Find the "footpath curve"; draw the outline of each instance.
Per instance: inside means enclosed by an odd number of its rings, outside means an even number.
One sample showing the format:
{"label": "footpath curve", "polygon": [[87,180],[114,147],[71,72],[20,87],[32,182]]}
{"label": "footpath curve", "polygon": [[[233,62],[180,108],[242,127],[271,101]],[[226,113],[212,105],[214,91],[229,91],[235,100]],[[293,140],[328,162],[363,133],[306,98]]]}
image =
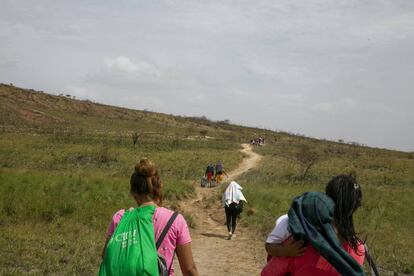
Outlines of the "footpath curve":
{"label": "footpath curve", "polygon": [[[180,203],[179,208],[186,214],[191,216],[196,228],[191,230],[193,255],[200,275],[215,276],[229,275],[232,276],[243,276],[260,275],[261,268],[265,265],[265,260],[264,241],[244,227],[239,224],[236,230],[236,237],[231,240],[226,240],[227,236],[227,230],[225,224],[225,217],[223,208],[220,203],[221,195],[221,187],[209,189],[200,187],[198,180],[195,184],[195,196]],[[262,158],[262,156],[254,152],[249,144],[242,144],[241,152],[248,156],[241,161],[238,167],[228,173],[229,177],[224,180],[224,186],[242,174],[257,167]],[[388,276],[395,275],[412,275],[408,274],[398,273],[379,267],[380,274]],[[182,276],[177,258],[174,261],[175,275]]]}
{"label": "footpath curve", "polygon": [[[227,234],[227,230],[225,224],[224,210],[220,203],[221,193],[221,186],[213,189],[201,188],[197,181],[196,186],[195,197],[181,202],[179,207],[184,213],[190,215],[196,228],[191,230],[193,255],[199,271],[200,275],[258,275],[265,262],[265,254],[262,240],[258,239],[255,235],[239,224],[236,229],[236,237],[231,240],[226,240]],[[256,167],[262,158],[262,156],[254,152],[249,144],[242,144],[243,149],[240,151],[246,155],[238,167],[228,173],[229,177],[225,179],[224,185],[235,179],[242,174]],[[178,259],[174,260],[175,275],[182,275],[179,268]]]}

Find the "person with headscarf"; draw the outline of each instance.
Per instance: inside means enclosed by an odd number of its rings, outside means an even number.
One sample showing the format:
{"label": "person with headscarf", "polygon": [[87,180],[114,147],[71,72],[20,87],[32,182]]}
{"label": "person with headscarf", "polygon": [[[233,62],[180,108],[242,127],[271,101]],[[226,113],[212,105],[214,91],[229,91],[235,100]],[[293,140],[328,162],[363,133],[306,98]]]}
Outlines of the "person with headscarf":
{"label": "person with headscarf", "polygon": [[225,209],[226,218],[226,222],[228,233],[228,240],[229,240],[235,237],[235,231],[237,222],[237,218],[243,209],[243,201],[247,202],[242,192],[242,188],[236,181],[232,181],[228,186],[223,194],[222,199],[222,203]]}
{"label": "person with headscarf", "polygon": [[294,199],[288,215],[280,218],[279,225],[286,225],[284,230],[279,227],[279,237],[287,238],[284,233],[289,232],[290,237],[283,244],[290,244],[292,240],[302,242],[306,247],[301,256],[291,257],[282,257],[272,247],[266,247],[269,254],[273,256],[262,271],[262,276],[293,275],[364,275],[362,267],[364,260],[364,243],[356,236],[353,224],[353,212],[361,205],[362,193],[359,185],[353,176],[340,175],[333,178],[326,187],[326,194],[318,192],[310,192],[302,194]]}

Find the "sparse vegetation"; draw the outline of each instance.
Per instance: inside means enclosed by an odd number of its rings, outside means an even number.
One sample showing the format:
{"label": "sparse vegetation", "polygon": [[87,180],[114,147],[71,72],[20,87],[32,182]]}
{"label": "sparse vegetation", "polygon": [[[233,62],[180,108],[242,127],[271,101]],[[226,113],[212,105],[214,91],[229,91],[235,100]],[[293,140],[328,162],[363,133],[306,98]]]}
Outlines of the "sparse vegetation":
{"label": "sparse vegetation", "polygon": [[[96,273],[106,228],[113,213],[132,204],[128,191],[128,180],[134,164],[142,157],[151,158],[159,165],[165,188],[166,205],[176,208],[178,201],[190,196],[194,189],[192,182],[202,176],[207,163],[222,160],[229,171],[244,158],[239,151],[240,142],[247,142],[259,132],[266,140],[266,146],[254,149],[265,156],[260,168],[251,171],[239,180],[249,201],[242,223],[264,236],[273,226],[276,217],[286,212],[293,197],[305,191],[314,190],[323,191],[326,183],[335,174],[356,172],[364,194],[363,207],[357,213],[357,229],[367,236],[373,253],[381,267],[400,272],[414,273],[414,240],[412,235],[414,206],[411,198],[414,192],[414,154],[370,148],[364,146],[318,140],[289,134],[232,125],[225,121],[214,122],[204,117],[185,118],[146,111],[136,111],[51,95],[0,84],[0,233],[0,274],[65,274],[88,275]],[[184,213],[189,224],[197,228],[190,214]],[[208,135],[208,139],[189,139]],[[138,136],[134,143],[134,132]]]}
{"label": "sparse vegetation", "polygon": [[[277,142],[256,149],[265,156],[260,169],[251,171],[240,179],[246,197],[249,201],[249,207],[256,210],[255,214],[243,217],[241,222],[265,236],[273,227],[277,217],[287,212],[293,197],[306,191],[314,190],[323,191],[329,179],[335,175],[343,173],[356,175],[364,194],[363,205],[356,213],[356,227],[362,238],[366,238],[373,254],[379,266],[388,270],[414,274],[414,255],[411,250],[414,245],[414,238],[411,233],[414,226],[414,222],[411,218],[414,214],[414,206],[411,198],[414,193],[414,162],[409,158],[409,154],[393,151],[367,148],[344,144],[338,144],[308,139],[302,139],[294,141],[289,137],[280,138]],[[309,171],[306,179],[297,179],[297,161],[289,157],[303,149],[304,145],[316,152],[319,158]]]}
{"label": "sparse vegetation", "polygon": [[[183,118],[153,113],[147,113],[100,105],[42,94],[0,84],[0,109],[1,115],[0,158],[0,242],[0,274],[20,274],[24,273],[47,274],[74,274],[88,275],[95,274],[100,260],[99,256],[107,225],[116,209],[130,207],[133,203],[129,195],[129,178],[135,164],[142,157],[152,158],[159,166],[164,184],[165,204],[171,207],[194,192],[192,181],[203,175],[205,164],[222,159],[230,170],[242,160],[241,154],[237,151],[240,147],[238,141],[226,141],[221,137],[222,130],[211,130],[219,142],[186,139],[181,130],[196,136],[201,129],[207,129]],[[190,214],[185,214],[191,226],[195,226]],[[131,131],[137,127],[137,116],[140,132]],[[131,138],[135,139],[135,146],[131,147]]]}
{"label": "sparse vegetation", "polygon": [[309,146],[305,145],[301,145],[298,150],[294,156],[296,160],[300,165],[300,178],[305,180],[308,173],[312,166],[314,166],[319,159],[320,159],[320,155],[315,150],[311,150]]}
{"label": "sparse vegetation", "polygon": [[133,132],[131,135],[134,147],[135,147],[135,146],[138,141],[139,136],[140,136],[137,132]]}
{"label": "sparse vegetation", "polygon": [[201,136],[206,137],[208,133],[208,131],[206,130],[200,130],[200,135],[203,135]]}

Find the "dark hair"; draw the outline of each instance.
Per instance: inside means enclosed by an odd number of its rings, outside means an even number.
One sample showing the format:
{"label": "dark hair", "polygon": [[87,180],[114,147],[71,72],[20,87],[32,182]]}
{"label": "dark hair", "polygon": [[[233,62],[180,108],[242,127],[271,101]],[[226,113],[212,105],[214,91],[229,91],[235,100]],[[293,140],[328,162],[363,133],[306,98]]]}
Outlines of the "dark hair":
{"label": "dark hair", "polygon": [[160,178],[158,174],[158,170],[153,162],[147,159],[142,159],[135,167],[134,172],[131,177],[130,182],[130,192],[140,195],[144,195],[148,196],[159,204],[161,204],[163,198],[162,187],[162,183]]}
{"label": "dark hair", "polygon": [[358,253],[358,245],[363,242],[357,236],[355,232],[353,220],[353,214],[357,208],[361,206],[362,198],[362,192],[360,186],[353,175],[338,175],[330,180],[326,187],[326,194],[334,200],[335,204],[334,217],[334,221],[336,225],[339,236],[347,242],[349,243],[354,252]]}

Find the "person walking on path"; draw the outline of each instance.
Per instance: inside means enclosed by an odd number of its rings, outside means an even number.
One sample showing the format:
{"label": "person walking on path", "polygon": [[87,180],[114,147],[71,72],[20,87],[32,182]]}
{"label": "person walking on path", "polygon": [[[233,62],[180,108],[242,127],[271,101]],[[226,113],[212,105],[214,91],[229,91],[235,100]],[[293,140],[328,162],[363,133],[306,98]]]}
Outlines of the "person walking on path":
{"label": "person walking on path", "polygon": [[207,167],[205,172],[205,176],[207,179],[208,183],[208,187],[212,186],[211,185],[211,182],[213,178],[214,174],[215,167],[214,166],[211,162]]}
{"label": "person walking on path", "polygon": [[247,203],[247,201],[242,192],[242,188],[236,181],[232,181],[228,186],[222,196],[222,203],[224,207],[225,211],[226,218],[226,222],[228,233],[228,240],[229,240],[235,237],[234,233],[236,228],[237,222],[237,218],[243,210],[243,201]]}
{"label": "person walking on path", "polygon": [[[137,267],[136,258],[126,260],[126,264],[120,263],[120,259],[128,257],[128,251],[134,250],[135,246],[141,246],[138,240],[155,250],[155,261],[157,261],[156,254],[163,257],[167,273],[170,276],[174,275],[174,269],[172,265],[175,252],[176,251],[182,273],[185,276],[199,276],[198,271],[193,258],[191,244],[191,238],[188,226],[183,216],[167,208],[161,207],[163,196],[163,186],[156,167],[149,159],[142,159],[136,166],[130,180],[130,192],[138,207],[136,208],[131,207],[129,210],[121,209],[114,214],[107,231],[107,237],[102,255],[103,259],[101,270],[106,270],[109,274],[113,273],[116,275],[131,275],[125,273],[125,266],[128,265],[132,267],[132,271],[136,271]],[[117,229],[121,230],[127,221],[131,220],[132,216],[131,224],[140,226],[134,231],[118,233]],[[115,251],[110,247],[119,240],[123,242],[121,249],[115,248]],[[145,257],[153,252],[143,250],[140,254]],[[141,240],[142,235],[146,238],[151,237],[152,241],[145,239]],[[158,275],[158,268],[155,273],[145,274],[146,275]],[[144,227],[150,223],[152,227],[148,228]],[[122,254],[116,252],[122,252],[122,248],[125,248]],[[149,222],[142,221],[147,218]],[[138,214],[135,219],[134,213]],[[157,241],[156,248],[154,242]]]}
{"label": "person walking on path", "polygon": [[224,174],[227,178],[228,176],[228,175],[225,171],[223,165],[221,161],[218,161],[218,162],[215,167],[215,179],[217,184],[221,184],[222,181],[224,177]]}

